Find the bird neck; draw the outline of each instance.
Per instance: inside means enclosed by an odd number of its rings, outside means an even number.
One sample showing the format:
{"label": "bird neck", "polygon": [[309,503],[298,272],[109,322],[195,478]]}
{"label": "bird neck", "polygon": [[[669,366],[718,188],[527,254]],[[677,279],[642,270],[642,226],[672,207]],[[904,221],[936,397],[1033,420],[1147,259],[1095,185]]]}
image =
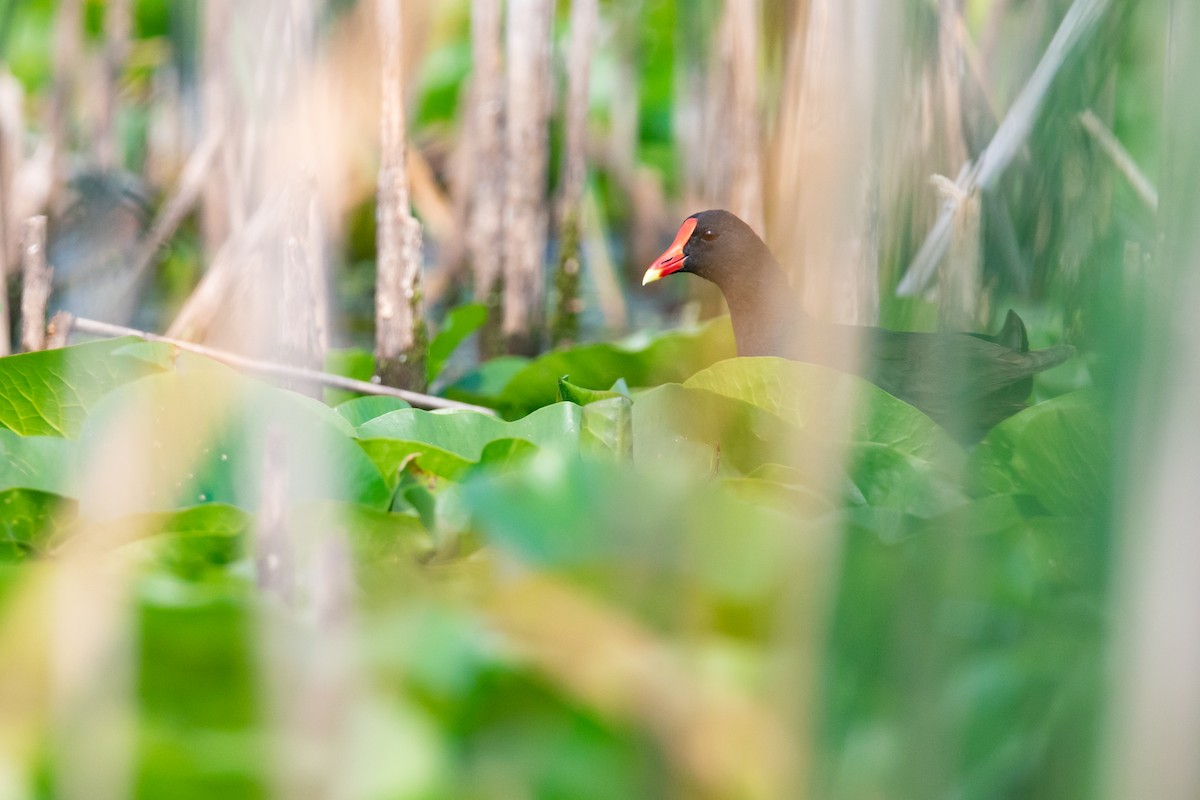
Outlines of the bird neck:
{"label": "bird neck", "polygon": [[797,320],[795,299],[785,274],[772,257],[749,267],[721,277],[726,279],[717,281],[729,308],[739,355],[779,355],[781,347],[789,347],[792,329]]}

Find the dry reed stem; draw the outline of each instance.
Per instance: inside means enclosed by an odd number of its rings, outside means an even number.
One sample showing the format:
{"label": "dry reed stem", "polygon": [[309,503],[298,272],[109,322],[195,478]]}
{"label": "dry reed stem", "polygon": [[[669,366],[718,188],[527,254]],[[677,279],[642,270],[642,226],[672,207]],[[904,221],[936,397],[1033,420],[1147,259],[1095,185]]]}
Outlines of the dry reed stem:
{"label": "dry reed stem", "polygon": [[272,227],[278,224],[283,196],[279,195],[271,201],[264,203],[253,217],[240,226],[238,232],[225,241],[213,258],[209,267],[168,328],[167,336],[192,340],[205,339],[217,333],[217,321],[227,313],[231,305],[253,301],[249,296],[255,279],[250,264],[244,263],[271,238]]}
{"label": "dry reed stem", "polygon": [[507,61],[506,136],[507,172],[505,197],[502,331],[512,352],[531,353],[536,351],[544,318],[544,256],[548,218],[546,203],[546,186],[548,151],[548,123],[552,93],[551,40],[554,5],[553,0],[510,0],[507,5],[506,56]]}
{"label": "dry reed stem", "polygon": [[26,352],[35,352],[45,349],[46,339],[46,311],[51,290],[52,269],[46,263],[46,233],[47,217],[40,215],[25,220],[22,229],[22,265],[23,283],[21,299],[22,322],[21,343]]}
{"label": "dry reed stem", "polygon": [[377,239],[375,341],[376,372],[385,384],[410,388],[424,386],[424,363],[426,340],[421,283],[422,267],[421,228],[411,213],[407,167],[402,44],[402,21],[399,4],[392,0],[376,0],[381,58],[381,76],[380,163],[377,192]]}
{"label": "dry reed stem", "polygon": [[[308,366],[321,364],[328,331],[324,270],[327,225],[323,216],[312,214],[312,202],[321,190],[319,166],[326,162],[325,140],[314,132],[319,115],[308,98],[314,82],[315,7],[304,3],[258,3],[233,6],[224,0],[205,3],[204,100],[207,135],[220,136],[204,195],[206,246],[219,246],[203,279],[167,332],[180,338],[205,339],[220,345]],[[322,79],[318,95],[324,98],[327,85]]]}
{"label": "dry reed stem", "polygon": [[956,19],[956,35],[958,47],[960,51],[977,90],[984,101],[988,114],[992,120],[1000,120],[1000,114],[993,89],[987,82],[987,75],[983,60],[978,48],[972,39],[962,16],[958,15]]}
{"label": "dry reed stem", "polygon": [[63,348],[68,345],[70,332],[73,324],[73,315],[63,309],[53,315],[47,325],[47,332],[46,349],[50,350]]}
{"label": "dry reed stem", "polygon": [[[894,69],[888,33],[897,29],[894,10],[886,0],[812,0],[790,29],[775,32],[785,65],[770,135],[770,167],[766,170],[769,243],[794,277],[796,314],[861,324],[873,322],[878,312],[878,231],[875,205],[878,201],[881,145],[872,133],[880,127],[881,83]],[[775,796],[811,797],[817,750],[820,671],[832,585],[819,580],[795,582],[778,605],[779,632],[773,642],[778,654],[779,679],[773,683],[773,705],[789,733],[786,789]],[[839,574],[836,525],[807,528],[805,542],[786,554],[791,569],[819,577]],[[798,325],[797,342],[813,361],[851,367],[861,361],[861,344],[853,327],[838,328],[835,335],[804,336],[815,325]],[[809,437],[792,440],[788,463],[826,481],[844,469],[845,448],[819,445]],[[854,403],[817,392],[806,415],[837,441],[851,427]]]}
{"label": "dry reed stem", "polygon": [[122,76],[130,48],[130,39],[132,28],[132,17],[131,0],[107,0],[105,8],[104,28],[105,32],[103,89],[93,146],[95,150],[97,163],[104,169],[111,169],[117,166],[119,157],[116,127]]}
{"label": "dry reed stem", "polygon": [[716,204],[733,212],[758,232],[764,234],[761,110],[759,84],[759,44],[760,0],[742,0],[727,3],[718,30],[717,62],[711,73],[714,89],[706,99],[710,112],[710,134],[707,151],[709,169],[713,171],[715,182],[709,192]]}
{"label": "dry reed stem", "polygon": [[1200,586],[1195,569],[1200,560],[1200,537],[1196,536],[1200,507],[1195,477],[1200,474],[1200,417],[1195,410],[1200,390],[1200,269],[1200,149],[1200,106],[1195,101],[1195,83],[1200,71],[1200,51],[1193,44],[1200,35],[1200,6],[1191,0],[1171,0],[1166,22],[1167,44],[1163,137],[1161,239],[1146,280],[1136,288],[1147,301],[1140,322],[1146,329],[1132,346],[1142,351],[1127,357],[1141,357],[1129,379],[1142,390],[1120,395],[1138,401],[1134,429],[1119,431],[1126,453],[1113,483],[1123,492],[1119,563],[1112,656],[1107,751],[1097,762],[1105,766],[1107,798],[1152,797],[1156,800],[1183,800],[1200,796],[1200,759],[1196,759],[1196,744],[1200,739]]}
{"label": "dry reed stem", "polygon": [[[315,211],[315,194],[309,186],[307,192],[302,188],[291,193],[287,210],[287,228],[279,231],[281,242],[269,251],[277,264],[272,280],[279,289],[274,329],[270,332],[275,350],[274,360],[293,365],[316,369],[323,365],[327,342],[326,318],[322,308],[324,291],[321,265],[323,242],[319,216]],[[288,387],[302,392],[306,387]]]}
{"label": "dry reed stem", "polygon": [[1154,213],[1158,210],[1159,196],[1156,188],[1116,137],[1090,108],[1080,114],[1080,120],[1085,129],[1098,143],[1146,207]]}
{"label": "dry reed stem", "polygon": [[969,154],[964,135],[964,126],[962,92],[962,81],[964,58],[960,33],[962,29],[958,0],[939,0],[938,75],[941,91],[941,111],[947,150],[946,157],[955,165],[966,162]]}
{"label": "dry reed stem", "polygon": [[22,93],[20,85],[4,67],[0,67],[0,357],[9,355],[12,350],[7,284],[10,260],[19,246],[13,235],[14,222],[12,198],[16,187],[16,174],[22,153],[21,140],[24,128],[21,113]]}
{"label": "dry reed stem", "polygon": [[218,126],[209,129],[200,143],[188,157],[173,193],[162,205],[152,226],[139,244],[134,256],[132,268],[135,274],[140,274],[149,268],[159,251],[194,207],[205,186],[208,174],[219,147],[222,129]]}
{"label": "dry reed stem", "polygon": [[459,245],[461,227],[457,226],[454,204],[439,184],[432,165],[424,153],[417,147],[408,147],[406,155],[408,180],[412,207],[419,213],[421,223],[433,239],[446,249]]}
{"label": "dry reed stem", "polygon": [[769,240],[785,264],[803,267],[796,276],[803,307],[809,313],[839,322],[871,324],[878,314],[877,233],[872,209],[877,200],[878,147],[871,134],[878,105],[874,92],[882,65],[881,30],[887,29],[873,0],[856,0],[850,4],[826,0],[813,0],[805,23],[804,47],[793,47],[788,57],[780,109],[773,133],[772,218],[768,220]]}
{"label": "dry reed stem", "polygon": [[[992,188],[1025,144],[1039,117],[1042,104],[1060,70],[1069,58],[1097,32],[1104,17],[1112,6],[1112,0],[1075,0],[1060,24],[1037,66],[998,128],[991,141],[959,185],[965,197],[976,185],[985,192]],[[900,296],[916,296],[927,287],[949,245],[954,209],[952,200],[945,205],[896,289]]]}
{"label": "dry reed stem", "polygon": [[297,586],[294,537],[288,523],[287,512],[289,491],[288,482],[288,441],[282,430],[274,427],[266,432],[260,479],[259,505],[254,528],[254,556],[256,584],[262,594],[273,599],[286,608],[293,607]]}
{"label": "dry reed stem", "polygon": [[970,197],[960,197],[958,188],[954,182],[942,176],[936,176],[934,182],[943,194],[953,196],[956,207],[951,242],[947,256],[942,262],[939,274],[938,301],[939,326],[942,330],[961,331],[977,330],[979,326],[980,301],[982,296],[981,281],[982,252],[981,245],[981,200],[979,190],[975,189]]}
{"label": "dry reed stem", "polygon": [[83,0],[60,0],[56,17],[53,47],[53,80],[49,113],[48,131],[52,150],[52,179],[51,198],[57,197],[66,183],[67,167],[67,156],[70,144],[70,111],[75,88],[79,75],[79,61],[83,54]]}
{"label": "dry reed stem", "polygon": [[202,117],[206,135],[218,129],[225,134],[215,138],[217,149],[214,166],[205,172],[201,227],[205,254],[212,260],[230,237],[235,222],[246,210],[234,207],[233,188],[237,147],[241,137],[241,119],[237,117],[231,90],[233,62],[230,39],[233,34],[233,1],[229,0],[205,0],[202,9],[201,78]]}
{"label": "dry reed stem", "polygon": [[628,324],[628,314],[617,268],[611,255],[606,234],[608,227],[603,219],[600,204],[594,191],[590,190],[585,193],[582,205],[580,222],[582,246],[586,255],[592,286],[597,296],[597,301],[607,329],[613,331],[624,331]]}
{"label": "dry reed stem", "polygon": [[472,78],[473,102],[469,111],[470,149],[468,157],[474,176],[474,190],[468,213],[467,240],[468,257],[474,277],[475,299],[498,308],[503,265],[502,231],[505,182],[503,119],[505,96],[502,50],[502,21],[500,0],[471,0],[471,42],[473,58]]}

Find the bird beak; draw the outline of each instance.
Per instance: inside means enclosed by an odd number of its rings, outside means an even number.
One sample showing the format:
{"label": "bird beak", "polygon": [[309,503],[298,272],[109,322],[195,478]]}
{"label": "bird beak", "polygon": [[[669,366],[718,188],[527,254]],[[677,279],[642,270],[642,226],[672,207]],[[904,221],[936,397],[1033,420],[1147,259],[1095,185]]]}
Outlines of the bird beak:
{"label": "bird beak", "polygon": [[647,284],[682,269],[687,257],[684,253],[684,248],[698,224],[696,218],[688,218],[680,228],[674,240],[665,252],[655,260],[646,272],[643,279],[643,285]]}

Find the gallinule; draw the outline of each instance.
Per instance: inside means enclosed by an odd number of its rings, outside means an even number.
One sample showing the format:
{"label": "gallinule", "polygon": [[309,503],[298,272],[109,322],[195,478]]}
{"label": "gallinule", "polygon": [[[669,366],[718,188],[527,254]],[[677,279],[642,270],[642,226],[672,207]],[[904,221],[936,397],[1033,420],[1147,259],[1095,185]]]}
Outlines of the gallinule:
{"label": "gallinule", "polygon": [[[999,335],[900,332],[874,327],[856,329],[812,320],[799,310],[785,274],[769,248],[749,226],[727,210],[709,210],[687,217],[670,246],[646,271],[643,285],[675,272],[690,272],[718,285],[729,307],[739,356],[777,356],[857,372],[886,391],[916,407],[963,440],[977,440],[989,428],[1023,408],[1032,388],[1032,376],[1072,357],[1075,348],[1065,345],[1030,352],[1024,322],[1011,310]],[[855,357],[855,341],[867,349],[860,359]]]}

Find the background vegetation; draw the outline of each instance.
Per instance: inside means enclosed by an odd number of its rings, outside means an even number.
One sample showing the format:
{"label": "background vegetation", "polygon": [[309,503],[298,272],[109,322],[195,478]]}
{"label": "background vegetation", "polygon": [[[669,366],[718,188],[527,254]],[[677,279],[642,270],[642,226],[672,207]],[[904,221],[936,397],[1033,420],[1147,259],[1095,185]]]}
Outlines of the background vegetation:
{"label": "background vegetation", "polygon": [[[1200,376],[1194,325],[1199,106],[1188,96],[1197,58],[1166,46],[1200,34],[1200,14],[1182,2],[946,0],[404,2],[402,21],[386,0],[296,3],[177,0],[0,0],[0,266],[7,277],[5,339],[30,317],[26,218],[49,215],[50,310],[72,345],[0,358],[0,797],[902,797],[925,798],[1194,797],[1197,702],[1197,419],[1189,403]],[[917,410],[852,376],[778,359],[733,359],[732,333],[712,289],[682,276],[642,289],[639,277],[688,212],[726,206],[756,225],[791,272],[799,306],[818,318],[907,329],[993,330],[1009,306],[1025,316],[1034,347],[1069,341],[1080,355],[1037,380],[1031,406],[965,447]],[[99,321],[172,338],[88,338]],[[315,370],[425,394],[311,380]]]}

